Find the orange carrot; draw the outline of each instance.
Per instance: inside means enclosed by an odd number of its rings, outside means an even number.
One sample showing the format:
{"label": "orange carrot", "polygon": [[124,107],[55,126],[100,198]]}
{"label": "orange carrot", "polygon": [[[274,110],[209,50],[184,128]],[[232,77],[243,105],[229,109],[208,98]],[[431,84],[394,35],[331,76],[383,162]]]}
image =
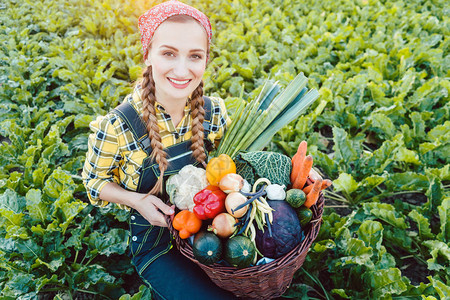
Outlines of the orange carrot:
{"label": "orange carrot", "polygon": [[[332,181],[329,179],[324,179],[321,186],[321,190],[323,190],[331,186],[332,185]],[[312,190],[313,186],[313,184],[312,184],[303,188],[304,193],[307,194]]]}
{"label": "orange carrot", "polygon": [[294,188],[298,189],[302,189],[304,185],[305,184],[309,173],[312,167],[313,163],[313,159],[311,155],[307,155],[304,159],[302,164],[299,169],[299,172],[292,186]]}
{"label": "orange carrot", "polygon": [[322,180],[320,179],[315,182],[314,183],[312,190],[307,194],[305,203],[303,205],[308,208],[309,208],[317,202],[321,188],[322,184]]}
{"label": "orange carrot", "polygon": [[291,183],[293,184],[298,175],[301,166],[306,155],[307,149],[307,143],[306,141],[302,141],[299,145],[296,154],[292,157],[291,162],[292,160],[292,168],[291,175],[290,180],[291,178]]}

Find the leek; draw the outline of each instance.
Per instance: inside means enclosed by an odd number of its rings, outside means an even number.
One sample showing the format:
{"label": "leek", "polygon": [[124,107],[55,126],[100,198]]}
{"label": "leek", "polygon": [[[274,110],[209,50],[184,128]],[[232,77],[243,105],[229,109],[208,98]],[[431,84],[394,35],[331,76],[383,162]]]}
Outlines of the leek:
{"label": "leek", "polygon": [[307,78],[300,72],[280,94],[279,92],[280,88],[277,82],[266,81],[259,94],[256,98],[239,106],[232,118],[232,124],[227,130],[219,145],[218,149],[214,155],[226,154],[233,158],[241,151],[251,151],[260,150],[266,146],[270,141],[275,133],[301,115],[319,96],[317,91],[313,89],[306,93]]}

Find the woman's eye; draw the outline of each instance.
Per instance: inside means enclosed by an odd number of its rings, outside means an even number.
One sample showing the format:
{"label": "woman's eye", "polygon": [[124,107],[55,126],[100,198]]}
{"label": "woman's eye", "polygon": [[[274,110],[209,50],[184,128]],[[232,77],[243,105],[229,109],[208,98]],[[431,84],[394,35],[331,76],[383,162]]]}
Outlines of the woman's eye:
{"label": "woman's eye", "polygon": [[191,56],[193,57],[191,58],[196,59],[202,59],[202,56],[197,54],[195,54]]}
{"label": "woman's eye", "polygon": [[175,55],[171,52],[166,52],[162,54],[165,56],[169,56],[170,57]]}

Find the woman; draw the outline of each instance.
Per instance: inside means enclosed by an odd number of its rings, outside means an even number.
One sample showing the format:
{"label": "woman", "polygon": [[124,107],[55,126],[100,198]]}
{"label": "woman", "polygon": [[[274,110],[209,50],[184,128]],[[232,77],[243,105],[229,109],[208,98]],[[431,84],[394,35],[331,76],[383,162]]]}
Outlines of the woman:
{"label": "woman", "polygon": [[83,177],[90,201],[94,204],[104,206],[111,202],[130,210],[130,250],[133,264],[141,277],[152,289],[157,299],[232,299],[232,295],[216,286],[200,268],[181,255],[173,248],[165,217],[174,213],[174,207],[164,203],[164,174],[176,172],[187,164],[205,164],[207,157],[206,151],[207,145],[221,138],[229,120],[223,100],[204,98],[202,77],[208,60],[211,36],[211,26],[207,17],[196,9],[177,1],[168,1],[154,7],[139,18],[139,24],[144,60],[147,67],[143,74],[143,80],[121,105],[105,116],[99,118],[90,124],[94,133],[90,135],[86,160],[83,171]]}

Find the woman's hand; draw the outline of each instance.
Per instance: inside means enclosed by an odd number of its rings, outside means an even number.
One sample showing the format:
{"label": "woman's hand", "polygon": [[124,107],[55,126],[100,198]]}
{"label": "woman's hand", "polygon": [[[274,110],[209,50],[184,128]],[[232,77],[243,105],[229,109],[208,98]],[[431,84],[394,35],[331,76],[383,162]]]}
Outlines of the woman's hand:
{"label": "woman's hand", "polygon": [[118,185],[117,183],[109,182],[103,188],[100,193],[100,199],[115,203],[122,204],[135,209],[151,224],[155,226],[167,227],[168,225],[164,215],[171,215],[174,213],[175,205],[170,206],[166,205],[161,199],[153,195],[139,193],[126,190]]}
{"label": "woman's hand", "polygon": [[153,195],[144,195],[144,197],[135,203],[134,208],[151,224],[155,226],[168,227],[164,214],[166,215],[170,215],[174,214],[175,205],[169,206],[164,203],[161,199]]}

